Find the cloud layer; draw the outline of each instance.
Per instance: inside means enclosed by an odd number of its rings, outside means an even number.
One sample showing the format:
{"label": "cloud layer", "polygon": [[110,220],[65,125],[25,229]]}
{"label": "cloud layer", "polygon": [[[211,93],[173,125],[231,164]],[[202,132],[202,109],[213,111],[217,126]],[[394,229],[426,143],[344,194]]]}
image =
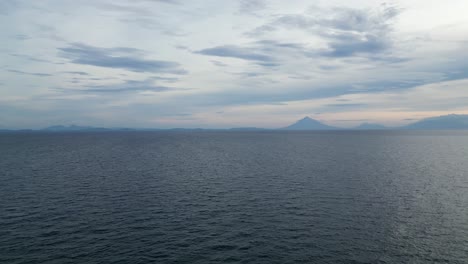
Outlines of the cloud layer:
{"label": "cloud layer", "polygon": [[468,113],[468,89],[464,88],[468,79],[467,37],[468,25],[468,4],[463,0],[454,0],[449,3],[428,3],[422,0],[407,1],[395,0],[387,4],[369,0],[329,1],[316,4],[306,1],[254,0],[202,1],[158,0],[41,1],[7,0],[0,3],[1,51],[7,55],[1,62],[0,105],[0,128],[34,128],[58,124],[70,124],[106,126],[167,127],[223,127],[246,126],[281,127],[306,115],[343,126],[353,126],[360,122],[374,122],[382,120],[386,125],[399,125],[432,115],[451,113]]}
{"label": "cloud layer", "polygon": [[156,73],[160,72],[164,73],[181,74],[185,74],[186,70],[180,69],[180,64],[176,62],[156,60],[150,60],[141,58],[145,54],[143,51],[133,48],[128,47],[106,48],[100,48],[78,43],[73,43],[68,46],[63,48],[59,48],[61,57],[68,59],[71,63],[96,66],[99,67],[114,68],[123,69],[136,72],[151,72]]}

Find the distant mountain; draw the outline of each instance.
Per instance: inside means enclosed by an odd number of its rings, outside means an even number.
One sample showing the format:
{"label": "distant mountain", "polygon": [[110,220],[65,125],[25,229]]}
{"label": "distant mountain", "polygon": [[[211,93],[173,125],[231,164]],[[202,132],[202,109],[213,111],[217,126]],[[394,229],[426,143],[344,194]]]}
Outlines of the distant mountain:
{"label": "distant mountain", "polygon": [[384,126],[379,124],[367,123],[362,123],[362,124],[354,128],[354,129],[359,130],[381,130],[386,129],[388,128]]}
{"label": "distant mountain", "polygon": [[417,122],[410,124],[401,128],[405,129],[426,130],[451,130],[468,129],[468,115],[460,115],[452,114],[443,116],[427,118]]}
{"label": "distant mountain", "polygon": [[102,128],[86,126],[78,126],[74,125],[68,126],[59,125],[55,126],[51,126],[40,130],[42,131],[61,132],[81,131],[108,131],[111,129],[106,128]]}
{"label": "distant mountain", "polygon": [[330,126],[327,125],[320,122],[309,117],[306,117],[289,126],[284,128],[281,129],[283,130],[337,130],[338,128]]}
{"label": "distant mountain", "polygon": [[[461,130],[465,129],[468,130],[468,115],[462,115],[452,114],[443,116],[426,118],[411,124],[401,127],[395,127],[389,128],[379,124],[364,123],[354,128],[348,129],[341,128],[330,126],[308,117],[302,119],[289,126],[278,129],[282,130],[365,130],[401,129],[412,130]],[[38,130],[26,129],[0,129],[0,133],[19,132],[32,132],[36,131],[55,132],[63,132],[86,131],[94,132],[105,131],[180,131],[184,132],[211,131],[270,131],[273,129],[269,129],[254,127],[241,127],[226,129],[185,128],[160,129],[154,128],[107,128],[87,126],[82,126],[72,125],[68,126],[56,125]]]}

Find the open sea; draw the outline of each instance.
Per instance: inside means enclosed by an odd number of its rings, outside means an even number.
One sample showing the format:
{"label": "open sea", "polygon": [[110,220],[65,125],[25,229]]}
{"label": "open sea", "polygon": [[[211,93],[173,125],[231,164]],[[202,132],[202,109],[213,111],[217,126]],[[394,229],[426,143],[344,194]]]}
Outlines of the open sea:
{"label": "open sea", "polygon": [[0,263],[242,263],[468,263],[468,132],[443,131],[435,132],[413,131],[338,131],[334,132],[145,132],[59,133],[0,133]]}

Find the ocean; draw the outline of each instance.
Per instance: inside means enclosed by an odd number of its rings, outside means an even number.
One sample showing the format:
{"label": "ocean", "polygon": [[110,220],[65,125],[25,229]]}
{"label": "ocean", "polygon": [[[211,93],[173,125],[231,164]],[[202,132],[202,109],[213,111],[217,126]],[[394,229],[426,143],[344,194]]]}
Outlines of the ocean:
{"label": "ocean", "polygon": [[280,132],[107,132],[55,133],[0,133],[0,263],[407,263],[468,263],[468,131],[356,131]]}

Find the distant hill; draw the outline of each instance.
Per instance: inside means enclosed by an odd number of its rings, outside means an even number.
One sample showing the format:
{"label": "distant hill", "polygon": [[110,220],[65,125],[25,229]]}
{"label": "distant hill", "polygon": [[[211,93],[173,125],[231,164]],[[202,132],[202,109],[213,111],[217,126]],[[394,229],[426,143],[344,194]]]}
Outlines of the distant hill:
{"label": "distant hill", "polygon": [[[468,115],[462,115],[453,114],[443,116],[427,118],[401,127],[393,127],[389,128],[379,124],[365,123],[353,128],[341,128],[330,126],[309,117],[305,117],[291,125],[277,130],[303,131],[308,130],[382,130],[386,129],[409,130],[468,130]],[[60,125],[56,125],[38,130],[26,129],[0,129],[0,133],[19,132],[32,132],[36,131],[55,132],[63,132],[86,131],[94,132],[105,131],[180,131],[184,132],[209,131],[271,131],[276,129],[268,129],[256,127],[239,127],[227,129],[186,128],[159,129],[155,128],[109,128],[86,126],[82,126],[72,125],[68,126]]]}
{"label": "distant hill", "polygon": [[42,131],[59,132],[63,132],[82,131],[107,131],[111,130],[107,128],[102,128],[86,126],[78,126],[74,125],[68,126],[59,125],[55,126],[51,126],[43,129],[40,130]]}
{"label": "distant hill", "polygon": [[381,130],[388,129],[388,128],[384,126],[379,124],[368,123],[364,123],[360,125],[354,128],[354,129],[359,130]]}
{"label": "distant hill", "polygon": [[427,118],[403,127],[403,129],[426,130],[453,130],[468,129],[468,115],[460,115],[452,114],[443,116]]}
{"label": "distant hill", "polygon": [[339,128],[329,126],[320,122],[309,117],[306,117],[289,126],[281,129],[284,130],[335,130]]}

